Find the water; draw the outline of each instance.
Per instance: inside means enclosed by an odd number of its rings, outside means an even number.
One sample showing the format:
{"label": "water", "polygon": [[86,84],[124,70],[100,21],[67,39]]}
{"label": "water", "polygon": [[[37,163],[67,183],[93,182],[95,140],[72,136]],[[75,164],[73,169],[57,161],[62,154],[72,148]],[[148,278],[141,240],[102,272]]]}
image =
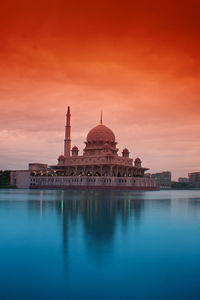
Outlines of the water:
{"label": "water", "polygon": [[0,190],[0,299],[18,299],[22,300],[41,299],[132,299],[200,299],[200,191],[163,191],[157,192],[79,191],[33,190]]}

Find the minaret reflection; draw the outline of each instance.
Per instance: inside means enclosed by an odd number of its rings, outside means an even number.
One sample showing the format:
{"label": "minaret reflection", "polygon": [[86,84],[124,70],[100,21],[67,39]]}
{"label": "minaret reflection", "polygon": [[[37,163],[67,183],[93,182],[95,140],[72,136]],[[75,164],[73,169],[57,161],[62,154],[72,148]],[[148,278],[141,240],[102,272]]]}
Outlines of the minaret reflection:
{"label": "minaret reflection", "polygon": [[40,217],[42,217],[43,201],[43,191],[40,191]]}

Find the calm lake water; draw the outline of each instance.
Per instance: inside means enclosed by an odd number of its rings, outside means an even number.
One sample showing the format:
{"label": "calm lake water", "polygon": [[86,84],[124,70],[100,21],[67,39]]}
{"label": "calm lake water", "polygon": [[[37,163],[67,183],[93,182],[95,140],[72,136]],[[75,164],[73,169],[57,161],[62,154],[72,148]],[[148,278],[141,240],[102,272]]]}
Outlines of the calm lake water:
{"label": "calm lake water", "polygon": [[168,299],[200,299],[200,191],[162,191],[158,192],[106,191],[67,191],[45,190],[0,190],[0,299],[36,300],[42,299],[155,299],[163,300]]}

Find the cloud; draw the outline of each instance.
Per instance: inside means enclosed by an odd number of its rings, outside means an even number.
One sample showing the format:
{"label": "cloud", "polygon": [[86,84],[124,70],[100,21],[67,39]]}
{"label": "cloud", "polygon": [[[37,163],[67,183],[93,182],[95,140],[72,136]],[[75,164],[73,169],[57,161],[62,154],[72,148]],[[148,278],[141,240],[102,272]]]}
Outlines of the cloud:
{"label": "cloud", "polygon": [[80,1],[75,3],[63,1],[10,1],[2,4],[0,15],[1,30],[0,63],[0,137],[1,141],[0,158],[0,165],[5,168],[25,167],[24,161],[46,161],[52,164],[63,150],[63,142],[66,106],[71,104],[73,141],[81,150],[88,131],[98,123],[100,111],[103,110],[104,123],[113,129],[119,142],[120,151],[125,144],[131,151],[132,156],[142,156],[144,164],[156,171],[170,167],[176,176],[199,167],[199,154],[200,76],[200,42],[199,1],[155,1],[151,3],[147,1]]}

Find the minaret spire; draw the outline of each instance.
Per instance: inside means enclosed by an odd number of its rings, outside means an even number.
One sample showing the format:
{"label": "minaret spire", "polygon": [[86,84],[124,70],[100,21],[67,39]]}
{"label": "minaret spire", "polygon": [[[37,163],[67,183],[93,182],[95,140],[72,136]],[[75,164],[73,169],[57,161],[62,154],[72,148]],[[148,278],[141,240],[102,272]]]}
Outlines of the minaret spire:
{"label": "minaret spire", "polygon": [[70,108],[69,105],[67,109],[66,120],[65,132],[64,149],[64,156],[66,157],[70,157],[71,143],[71,126],[70,122],[71,116],[70,112]]}
{"label": "minaret spire", "polygon": [[102,119],[102,112],[101,110],[100,121],[100,125],[102,125],[103,124]]}

